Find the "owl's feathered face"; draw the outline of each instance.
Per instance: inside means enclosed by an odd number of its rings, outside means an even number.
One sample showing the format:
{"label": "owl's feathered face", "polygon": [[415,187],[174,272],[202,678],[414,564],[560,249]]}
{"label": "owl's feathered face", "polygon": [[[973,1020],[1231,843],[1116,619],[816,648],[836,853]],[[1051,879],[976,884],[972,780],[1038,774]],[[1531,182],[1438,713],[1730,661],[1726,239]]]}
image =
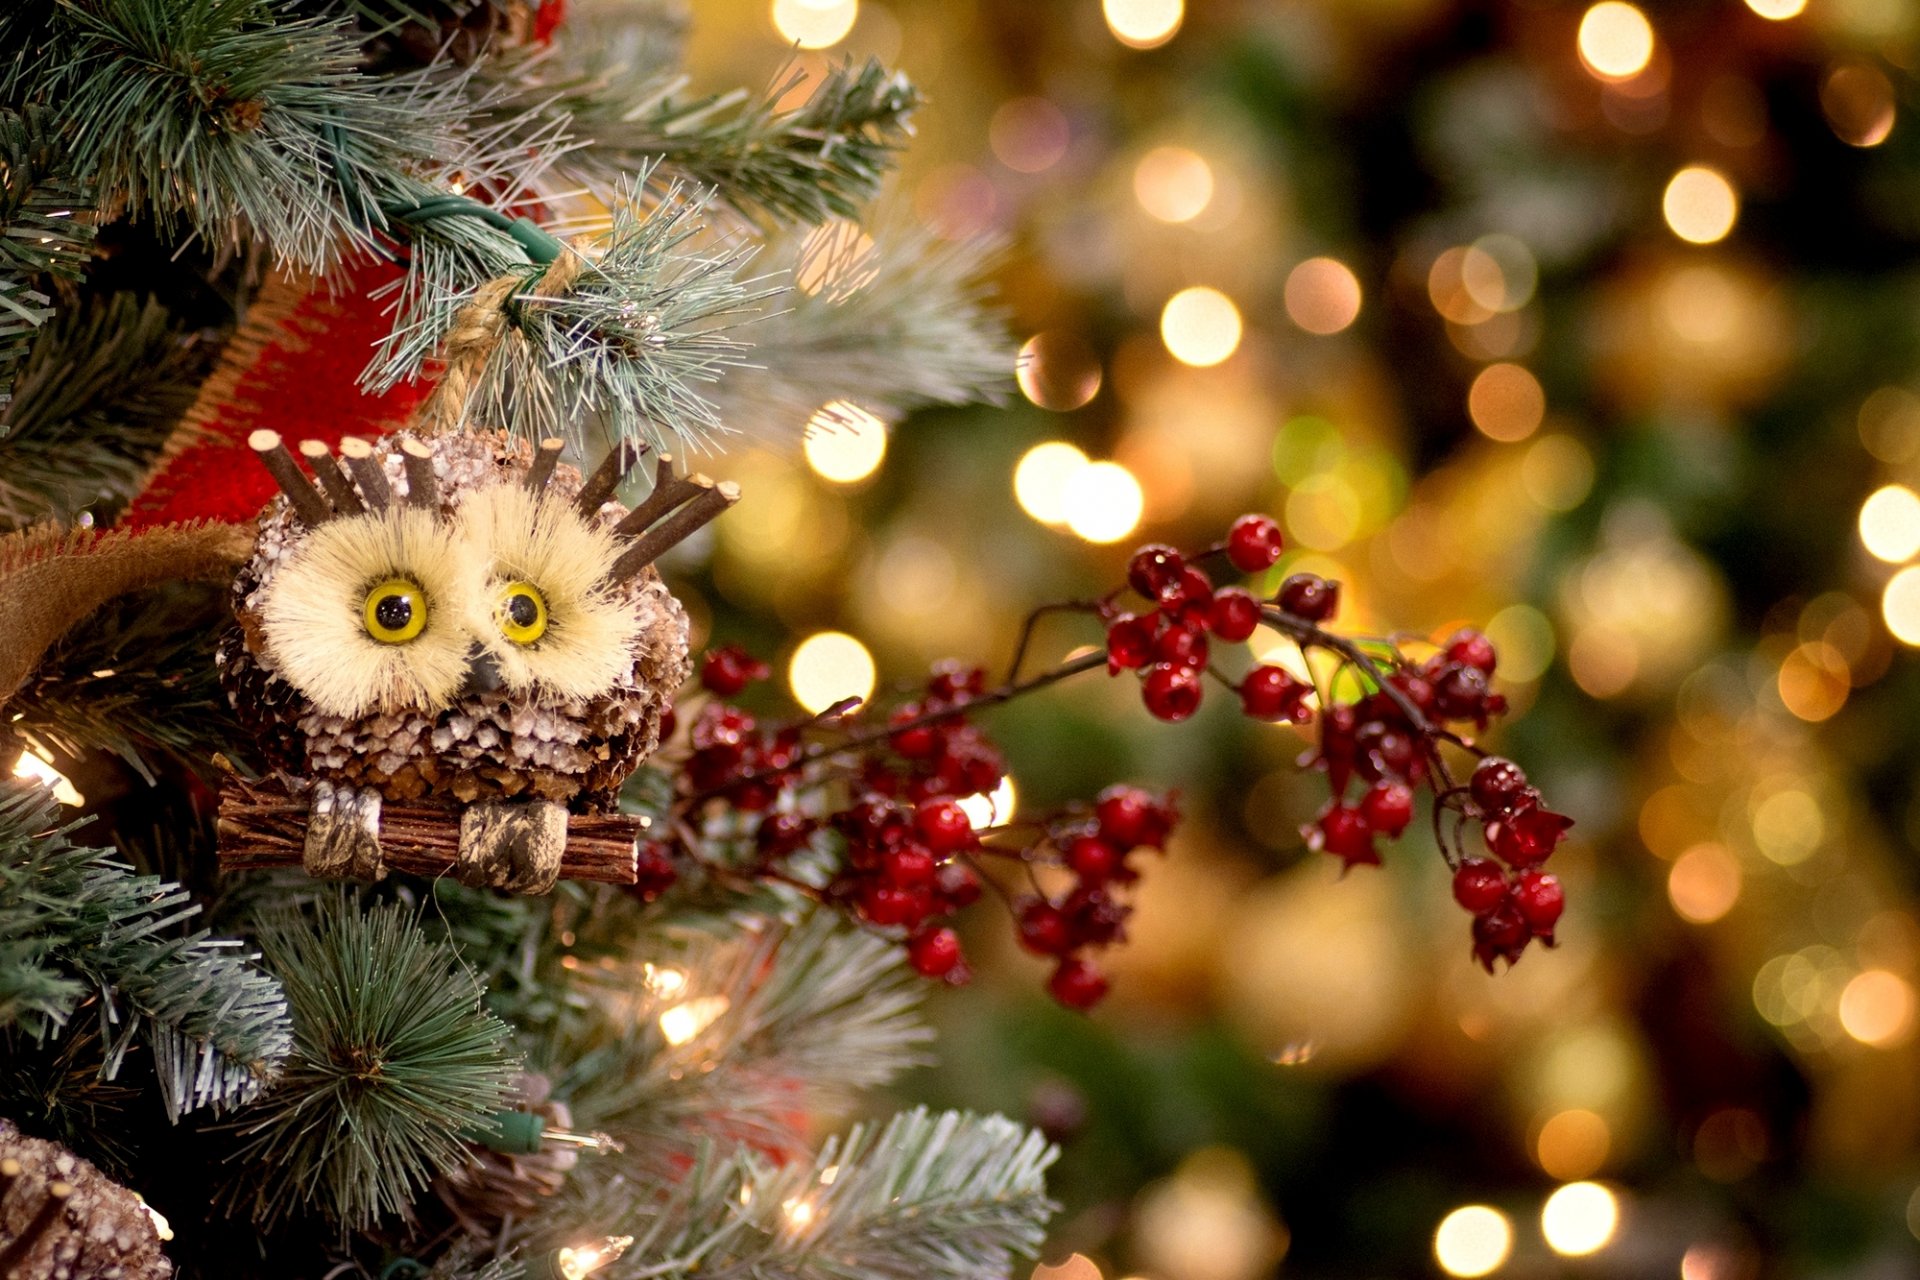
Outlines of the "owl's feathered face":
{"label": "owl's feathered face", "polygon": [[738,490],[700,477],[675,477],[662,457],[653,493],[632,511],[608,499],[636,453],[620,450],[590,478],[558,462],[558,440],[537,451],[502,432],[463,432],[422,440],[398,435],[375,445],[345,440],[340,461],[318,442],[300,446],[322,487],[314,486],[273,432],[258,432],[255,447],[284,492],[263,514],[254,555],[234,585],[239,630],[222,651],[223,678],[236,711],[256,731],[264,757],[282,769],[381,791],[389,798],[534,796],[603,804],[655,745],[673,693],[689,673],[686,616],[651,566],[652,559],[734,502]]}
{"label": "owl's feathered face", "polygon": [[582,517],[561,495],[503,479],[468,493],[449,517],[408,506],[337,517],[317,528],[274,573],[260,606],[260,629],[278,672],[322,712],[344,718],[409,709],[444,710],[464,693],[503,687],[518,700],[583,701],[607,693],[631,664],[641,620],[610,573],[622,549],[605,525]]}

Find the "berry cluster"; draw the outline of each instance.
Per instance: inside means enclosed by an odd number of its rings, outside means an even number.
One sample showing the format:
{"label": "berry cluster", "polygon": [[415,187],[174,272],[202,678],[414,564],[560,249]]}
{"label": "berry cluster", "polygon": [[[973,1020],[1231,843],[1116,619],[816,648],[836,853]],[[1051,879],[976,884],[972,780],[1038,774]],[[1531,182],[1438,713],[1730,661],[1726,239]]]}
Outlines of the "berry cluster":
{"label": "berry cluster", "polygon": [[[1481,632],[1465,628],[1452,636],[1441,650],[1421,664],[1387,662],[1394,670],[1381,670],[1381,687],[1356,701],[1332,705],[1321,717],[1319,746],[1307,763],[1327,773],[1332,796],[1327,806],[1303,833],[1310,847],[1340,858],[1347,864],[1380,864],[1375,838],[1396,839],[1412,821],[1415,787],[1427,782],[1439,765],[1437,746],[1444,722],[1473,722],[1478,728],[1507,708],[1504,697],[1491,692],[1487,681],[1498,662],[1494,647]],[[1367,786],[1356,802],[1345,798],[1355,775]],[[1331,616],[1332,605],[1323,616],[1311,619],[1315,624]],[[1337,592],[1319,594],[1320,599],[1337,599]]]}
{"label": "berry cluster", "polygon": [[[900,940],[913,967],[927,977],[962,984],[971,974],[953,919],[990,890],[1006,901],[1020,944],[1055,963],[1047,988],[1065,1006],[1085,1009],[1103,997],[1109,985],[1090,955],[1123,939],[1138,849],[1163,850],[1176,817],[1172,802],[1126,786],[1029,821],[987,826],[974,816],[1007,777],[1004,755],[972,718],[978,710],[1104,664],[1111,674],[1135,671],[1149,712],[1165,721],[1185,720],[1198,709],[1208,677],[1230,689],[1251,718],[1313,727],[1316,745],[1300,762],[1327,775],[1331,799],[1303,834],[1309,846],[1353,865],[1379,863],[1378,839],[1397,839],[1413,821],[1420,788],[1433,795],[1434,829],[1455,876],[1455,896],[1474,913],[1474,954],[1484,964],[1515,960],[1534,937],[1550,945],[1564,901],[1557,879],[1538,869],[1569,828],[1511,762],[1487,757],[1465,787],[1452,783],[1442,746],[1483,754],[1460,732],[1483,729],[1507,704],[1490,686],[1498,655],[1485,635],[1465,628],[1420,662],[1387,641],[1353,639],[1324,629],[1340,609],[1340,585],[1310,573],[1295,573],[1264,599],[1240,585],[1217,587],[1202,563],[1217,558],[1241,574],[1265,573],[1281,558],[1281,532],[1271,517],[1254,514],[1236,519],[1224,540],[1191,556],[1159,543],[1135,551],[1123,586],[1102,599],[1047,606],[1031,617],[1007,682],[992,688],[982,669],[945,663],[885,714],[850,706],[767,724],[734,701],[769,674],[767,665],[732,645],[709,653],[699,675],[710,700],[696,713],[668,834],[642,847],[640,894],[651,899],[672,884],[682,865],[777,884],[839,906],[864,923]],[[1212,643],[1243,644],[1263,622],[1301,648],[1337,659],[1327,689],[1275,665],[1257,664],[1236,680],[1213,665]],[[1061,610],[1095,614],[1106,632],[1105,649],[1071,657],[1049,671],[1020,681],[1020,661],[1040,615]],[[1467,856],[1460,833],[1477,822],[1495,859]],[[1115,603],[1128,586],[1147,603],[1130,612]],[[1333,699],[1346,680],[1361,690],[1348,701]]]}
{"label": "berry cluster", "polygon": [[1072,888],[1055,897],[1035,892],[1023,895],[1013,903],[1020,943],[1032,953],[1057,959],[1047,989],[1063,1006],[1086,1009],[1104,996],[1109,983],[1085,953],[1120,942],[1130,908],[1115,892],[1119,886],[1135,883],[1141,872],[1129,859],[1141,847],[1163,851],[1178,814],[1170,798],[1156,798],[1139,788],[1114,786],[1101,793],[1090,814],[1066,812],[1044,825],[1045,837],[1026,852],[1029,863],[1048,861],[1070,873]]}
{"label": "berry cluster", "polygon": [[[1237,586],[1217,590],[1208,574],[1172,547],[1153,543],[1137,550],[1128,565],[1128,585],[1151,604],[1141,612],[1119,612],[1103,601],[1107,636],[1108,671],[1138,670],[1143,699],[1151,715],[1174,723],[1191,717],[1202,703],[1202,676],[1209,664],[1210,635],[1234,644],[1250,638],[1261,620],[1261,605],[1251,593]],[[1207,554],[1224,553],[1231,565],[1245,574],[1270,569],[1282,552],[1282,537],[1277,523],[1265,515],[1246,515],[1232,525],[1225,543]],[[1293,718],[1305,689],[1296,697],[1284,687],[1253,695],[1272,712],[1266,718]]]}
{"label": "berry cluster", "polygon": [[[952,663],[937,664],[924,686],[886,715],[884,727],[808,747],[807,734],[828,727],[816,719],[765,726],[733,700],[770,674],[766,664],[731,646],[711,652],[701,666],[700,683],[712,697],[695,715],[680,781],[688,813],[718,814],[696,859],[717,870],[711,855],[730,843],[739,848],[729,867],[839,905],[861,921],[901,939],[912,967],[925,976],[961,985],[972,973],[952,919],[992,887],[1008,901],[1021,942],[1058,962],[1047,987],[1062,1004],[1085,1009],[1105,994],[1107,983],[1085,953],[1118,940],[1128,909],[1114,890],[1139,878],[1128,857],[1137,846],[1163,847],[1174,819],[1172,807],[1132,788],[1111,788],[1094,806],[1070,808],[1032,823],[977,830],[961,798],[988,796],[1003,784],[1004,755],[968,715],[970,705],[988,693],[985,671]],[[1016,895],[982,870],[995,859],[1026,871],[1045,866],[1070,870],[1075,888],[1056,901],[1036,894]],[[641,895],[650,900],[674,882],[672,845],[654,840],[641,848]]]}
{"label": "berry cluster", "polygon": [[[1319,713],[1318,746],[1302,763],[1327,774],[1331,798],[1302,834],[1310,848],[1338,858],[1347,866],[1379,864],[1378,839],[1397,839],[1414,820],[1418,787],[1435,789],[1437,809],[1483,822],[1489,847],[1518,872],[1511,883],[1494,863],[1444,847],[1450,862],[1462,866],[1462,901],[1475,904],[1475,954],[1484,964],[1499,956],[1512,962],[1533,936],[1548,942],[1563,901],[1557,880],[1531,869],[1562,837],[1570,821],[1541,807],[1539,795],[1510,762],[1499,762],[1512,776],[1511,794],[1495,795],[1484,771],[1475,775],[1477,790],[1453,788],[1439,751],[1442,741],[1473,749],[1454,728],[1483,729],[1508,706],[1490,684],[1498,663],[1495,647],[1481,631],[1462,628],[1425,661],[1414,662],[1385,642],[1358,643],[1322,629],[1340,610],[1340,584],[1310,573],[1293,573],[1267,601],[1239,587],[1215,588],[1207,574],[1172,547],[1154,544],[1138,548],[1129,563],[1128,585],[1152,604],[1140,612],[1119,612],[1109,598],[1099,604],[1107,634],[1106,661],[1109,672],[1139,671],[1147,710],[1164,721],[1188,719],[1200,705],[1205,674],[1237,691],[1245,714],[1259,719],[1305,725]],[[1334,654],[1344,669],[1356,669],[1369,692],[1340,703],[1280,666],[1257,664],[1235,683],[1210,664],[1209,639],[1244,642],[1263,621],[1297,641],[1304,655],[1313,648]],[[1191,559],[1220,555],[1244,574],[1261,572],[1278,563],[1281,533],[1270,517],[1247,514],[1233,524],[1225,541]]]}
{"label": "berry cluster", "polygon": [[1539,869],[1564,837],[1572,820],[1542,808],[1539,790],[1529,786],[1523,770],[1511,760],[1490,756],[1480,760],[1466,788],[1474,815],[1481,821],[1486,844],[1499,860],[1472,857],[1458,864],[1453,881],[1454,899],[1474,915],[1473,934],[1475,958],[1491,973],[1495,958],[1513,964],[1534,937],[1552,947],[1554,929],[1564,909],[1564,894],[1557,877]]}

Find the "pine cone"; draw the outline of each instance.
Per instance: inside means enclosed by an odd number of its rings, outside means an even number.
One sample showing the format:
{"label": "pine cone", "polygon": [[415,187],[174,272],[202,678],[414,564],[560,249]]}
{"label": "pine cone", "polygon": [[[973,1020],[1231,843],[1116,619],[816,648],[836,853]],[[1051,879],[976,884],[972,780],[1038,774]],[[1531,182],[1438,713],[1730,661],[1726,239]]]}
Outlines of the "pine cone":
{"label": "pine cone", "polygon": [[174,1270],[162,1252],[157,1223],[134,1194],[61,1145],[23,1135],[12,1123],[0,1118],[0,1274],[11,1280],[167,1280]]}
{"label": "pine cone", "polygon": [[[551,1145],[534,1154],[505,1154],[478,1144],[469,1144],[470,1162],[439,1177],[433,1190],[467,1232],[477,1236],[494,1236],[509,1215],[524,1218],[539,1211],[543,1200],[560,1190],[579,1156],[575,1148]],[[568,1128],[572,1120],[565,1104],[550,1100],[550,1083],[544,1076],[530,1073],[522,1076],[517,1086],[513,1109],[541,1116],[548,1130]]]}
{"label": "pine cone", "polygon": [[536,29],[537,0],[410,0],[403,12],[395,8],[395,17],[403,18],[367,41],[366,52],[370,62],[380,70],[393,70],[403,66],[424,66],[434,61],[442,52],[460,65],[471,65],[487,51],[527,43]]}

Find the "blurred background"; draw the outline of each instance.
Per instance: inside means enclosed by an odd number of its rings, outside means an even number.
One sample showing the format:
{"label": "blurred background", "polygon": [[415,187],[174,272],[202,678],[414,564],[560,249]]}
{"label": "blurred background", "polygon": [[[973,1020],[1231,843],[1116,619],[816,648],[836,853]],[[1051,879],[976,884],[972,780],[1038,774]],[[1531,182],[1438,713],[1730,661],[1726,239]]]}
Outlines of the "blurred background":
{"label": "blurred background", "polygon": [[[1031,603],[1105,589],[1138,541],[1205,542],[1245,509],[1280,515],[1290,541],[1278,575],[1309,568],[1345,582],[1347,626],[1434,635],[1485,623],[1516,713],[1493,736],[1579,824],[1554,867],[1569,887],[1561,945],[1492,978],[1475,967],[1442,862],[1418,823],[1379,869],[1340,878],[1297,834],[1325,797],[1294,729],[1248,721],[1219,697],[1183,726],[1152,721],[1129,679],[1052,693],[999,714],[1020,804],[1048,805],[1119,779],[1181,788],[1188,820],[1167,860],[1150,867],[1110,1000],[1091,1019],[1056,1009],[1001,920],[976,922],[983,981],[937,999],[942,1062],[910,1080],[907,1097],[1024,1114],[1064,1141],[1049,1280],[1251,1280],[1264,1276],[1920,1276],[1920,931],[1914,901],[1920,858],[1920,295],[1920,7],[1907,0],[1469,0],[702,0],[691,34],[695,88],[875,54],[904,69],[932,99],[883,217],[1007,243],[996,284],[1013,334],[1006,405],[814,436],[803,457],[741,454],[720,463],[753,494],[752,517],[722,522],[712,573],[691,602],[707,635],[767,652],[807,705],[915,674],[948,653],[1002,662]],[[1098,639],[1060,623],[1050,653]]]}

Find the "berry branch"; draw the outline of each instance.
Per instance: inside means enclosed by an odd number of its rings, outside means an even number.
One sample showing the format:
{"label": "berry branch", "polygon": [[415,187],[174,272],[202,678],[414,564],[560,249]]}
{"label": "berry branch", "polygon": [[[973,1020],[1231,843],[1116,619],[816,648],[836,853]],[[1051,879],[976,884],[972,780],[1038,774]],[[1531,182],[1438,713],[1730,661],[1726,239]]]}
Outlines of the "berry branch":
{"label": "berry branch", "polygon": [[[1022,946],[1055,962],[1047,987],[1062,1004],[1084,1008],[1101,999],[1108,985],[1090,955],[1123,939],[1139,849],[1163,850],[1177,816],[1172,800],[1122,785],[1018,823],[990,808],[1006,774],[1004,755],[973,719],[976,713],[1104,666],[1112,676],[1135,671],[1148,712],[1166,722],[1184,721],[1198,711],[1207,675],[1235,693],[1251,718],[1317,727],[1317,743],[1300,765],[1328,774],[1330,801],[1302,832],[1308,846],[1352,865],[1380,863],[1377,839],[1398,839],[1414,817],[1419,789],[1429,790],[1435,841],[1454,874],[1454,896],[1474,914],[1474,955],[1491,970],[1496,959],[1513,962],[1535,937],[1550,945],[1563,902],[1556,878],[1539,870],[1571,822],[1545,809],[1516,764],[1485,753],[1448,723],[1484,727],[1507,706],[1489,683],[1498,661],[1493,645],[1479,631],[1461,630],[1424,661],[1409,658],[1398,642],[1343,635],[1325,626],[1339,610],[1339,583],[1294,573],[1266,600],[1239,586],[1216,587],[1200,563],[1221,558],[1243,575],[1269,571],[1281,555],[1280,527],[1266,515],[1236,520],[1225,540],[1188,556],[1162,544],[1139,548],[1129,562],[1126,584],[1100,599],[1048,602],[1027,615],[1003,683],[988,688],[984,670],[941,663],[920,689],[866,724],[879,709],[845,700],[816,715],[764,724],[732,700],[771,674],[767,664],[732,646],[708,654],[699,678],[711,697],[696,714],[665,840],[642,848],[643,892],[659,893],[688,862],[729,881],[758,880],[841,906],[872,927],[898,937],[920,973],[960,984],[971,974],[951,920],[990,889],[1005,903]],[[1314,650],[1336,660],[1324,686],[1259,662],[1237,678],[1211,661],[1211,641],[1244,644],[1263,623],[1298,646],[1310,672]],[[1041,619],[1060,612],[1093,615],[1104,628],[1106,644],[1023,679],[1019,677]],[[1442,748],[1481,757],[1467,786],[1456,785]],[[1465,834],[1477,822],[1493,859],[1470,853]],[[1344,702],[1336,695],[1351,671],[1361,691]],[[1119,601],[1129,589],[1146,603],[1129,611]],[[1022,883],[1006,884],[996,868],[1007,867]],[[1347,798],[1355,777],[1365,785],[1357,799]]]}

